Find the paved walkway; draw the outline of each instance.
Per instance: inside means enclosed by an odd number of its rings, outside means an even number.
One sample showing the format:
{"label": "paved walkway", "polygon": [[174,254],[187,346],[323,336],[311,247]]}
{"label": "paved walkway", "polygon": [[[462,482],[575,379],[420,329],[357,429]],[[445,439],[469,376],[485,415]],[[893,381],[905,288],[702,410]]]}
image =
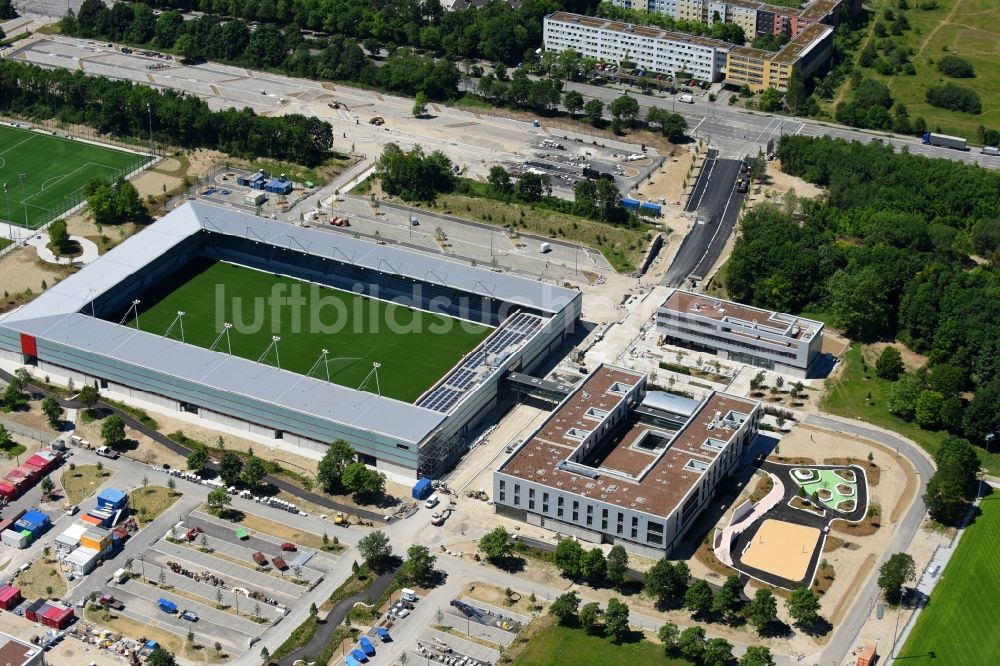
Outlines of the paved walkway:
{"label": "paved walkway", "polygon": [[48,263],[66,265],[75,265],[82,266],[92,262],[98,258],[99,254],[97,245],[84,237],[76,236],[69,236],[70,240],[78,243],[82,251],[80,255],[75,257],[57,257],[47,246],[50,238],[46,232],[32,234],[24,243],[35,248],[40,259]]}
{"label": "paved walkway", "polygon": [[732,540],[753,524],[759,518],[769,511],[783,499],[785,490],[781,480],[775,475],[768,471],[768,476],[772,479],[773,486],[766,496],[759,501],[748,515],[738,523],[732,523],[722,530],[714,549],[716,557],[727,566],[734,567],[731,555],[731,546]]}

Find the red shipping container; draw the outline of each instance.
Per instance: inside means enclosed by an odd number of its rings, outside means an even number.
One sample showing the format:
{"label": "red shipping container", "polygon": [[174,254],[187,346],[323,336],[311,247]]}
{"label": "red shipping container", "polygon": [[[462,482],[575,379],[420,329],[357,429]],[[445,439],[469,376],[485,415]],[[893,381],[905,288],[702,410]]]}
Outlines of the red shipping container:
{"label": "red shipping container", "polygon": [[40,622],[45,613],[51,608],[51,605],[43,600],[38,600],[27,609],[25,613],[26,618],[32,621]]}
{"label": "red shipping container", "polygon": [[0,588],[0,608],[9,611],[16,607],[23,601],[23,597],[19,588],[8,585],[2,585]]}
{"label": "red shipping container", "polygon": [[13,485],[5,481],[0,481],[0,495],[6,499],[14,499],[17,495],[17,488]]}
{"label": "red shipping container", "polygon": [[37,454],[34,454],[25,461],[25,464],[31,464],[43,469],[46,469],[51,463],[51,461]]}
{"label": "red shipping container", "polygon": [[60,605],[51,605],[45,612],[40,615],[40,623],[46,626],[57,629],[66,629],[74,617],[73,609]]}
{"label": "red shipping container", "polygon": [[23,479],[25,476],[24,472],[18,468],[15,468],[10,471],[5,477],[13,482],[19,479]]}

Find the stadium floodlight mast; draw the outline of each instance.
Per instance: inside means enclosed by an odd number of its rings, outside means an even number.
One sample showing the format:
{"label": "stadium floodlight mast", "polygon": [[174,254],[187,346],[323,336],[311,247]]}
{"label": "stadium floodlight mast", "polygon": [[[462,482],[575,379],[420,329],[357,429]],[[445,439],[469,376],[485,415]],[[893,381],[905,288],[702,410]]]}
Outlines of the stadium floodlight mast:
{"label": "stadium floodlight mast", "polygon": [[[142,302],[138,299],[134,299],[131,304],[129,308],[119,323],[119,325],[123,325],[127,321],[130,314],[134,311],[135,313],[135,321],[136,329],[140,331],[139,324],[139,320],[138,305]],[[93,307],[92,310],[93,313]]]}
{"label": "stadium floodlight mast", "polygon": [[224,335],[227,342],[228,355],[232,356],[231,343],[229,334],[229,330],[233,327],[231,323],[227,322],[223,324],[223,328],[219,333],[215,340],[209,348],[209,351],[214,351],[216,347],[221,340]]}
{"label": "stadium floodlight mast", "polygon": [[180,334],[182,343],[185,343],[185,338],[183,326],[183,317],[187,313],[183,311],[177,311],[177,314],[175,318],[163,335],[164,339],[168,337],[174,326],[179,324]]}
{"label": "stadium floodlight mast", "polygon": [[20,180],[22,192],[22,205],[24,212],[25,228],[28,229],[29,228],[28,221],[28,216],[26,199],[25,192],[25,182],[27,177],[27,173],[19,173],[18,179]]}
{"label": "stadium floodlight mast", "polygon": [[10,211],[8,189],[8,183],[4,181],[3,186],[3,190],[5,198],[6,208],[6,219],[8,223],[8,229],[10,236],[11,241],[13,241],[13,226],[11,218]]}
{"label": "stadium floodlight mast", "polygon": [[271,342],[256,362],[262,363],[264,359],[272,348],[274,349],[276,361],[276,365],[280,370],[280,358],[277,343],[280,341],[281,337],[276,335],[272,335]]}
{"label": "stadium floodlight mast", "polygon": [[374,378],[377,395],[381,396],[380,384],[377,371],[381,364],[378,362],[372,362],[372,369],[356,390],[361,391],[366,390],[366,389],[372,378]]}
{"label": "stadium floodlight mast", "polygon": [[306,376],[311,376],[322,362],[325,369],[326,379],[329,383],[331,380],[329,369],[328,350],[324,348],[321,351],[320,357],[312,366]]}

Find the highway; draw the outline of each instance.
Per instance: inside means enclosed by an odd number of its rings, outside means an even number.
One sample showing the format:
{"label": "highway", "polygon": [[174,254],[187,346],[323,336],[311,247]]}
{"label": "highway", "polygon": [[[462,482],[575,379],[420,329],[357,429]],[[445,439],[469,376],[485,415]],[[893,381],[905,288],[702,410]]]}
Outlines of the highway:
{"label": "highway", "polygon": [[718,148],[721,156],[737,158],[765,149],[769,138],[779,139],[782,134],[798,134],[808,136],[830,136],[867,142],[877,137],[898,150],[905,146],[912,154],[948,159],[968,163],[976,163],[989,168],[1000,169],[1000,156],[983,155],[976,150],[961,151],[925,145],[917,137],[894,137],[884,132],[854,129],[828,122],[784,116],[730,107],[724,102],[725,96],[715,103],[709,101],[706,93],[695,94],[695,104],[680,103],[670,94],[643,94],[628,86],[600,86],[571,82],[565,85],[564,90],[577,90],[587,98],[601,99],[606,104],[626,92],[640,102],[641,117],[649,107],[654,106],[680,113],[688,123],[690,133],[696,138],[705,140]]}
{"label": "highway", "polygon": [[736,190],[736,178],[739,173],[741,161],[737,159],[720,159],[718,150],[710,149],[684,211],[696,217],[696,221],[691,230],[685,237],[665,275],[663,285],[677,287],[683,285],[687,279],[697,280],[704,278],[721,254],[737,223],[745,194]]}

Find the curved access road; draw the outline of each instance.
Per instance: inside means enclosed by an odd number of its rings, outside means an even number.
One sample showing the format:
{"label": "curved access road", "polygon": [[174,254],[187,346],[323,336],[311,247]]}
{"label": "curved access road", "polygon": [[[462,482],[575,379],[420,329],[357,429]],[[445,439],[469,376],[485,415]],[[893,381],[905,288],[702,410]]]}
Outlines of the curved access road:
{"label": "curved access road", "polygon": [[836,626],[832,638],[815,663],[843,664],[881,592],[876,584],[878,567],[893,553],[906,551],[917,534],[926,512],[926,507],[923,501],[927,482],[934,473],[935,469],[932,459],[919,445],[902,436],[866,423],[823,413],[805,416],[804,423],[835,431],[867,438],[893,448],[912,463],[918,475],[918,487],[914,500],[898,522],[885,550],[858,592],[854,602],[844,619]]}

